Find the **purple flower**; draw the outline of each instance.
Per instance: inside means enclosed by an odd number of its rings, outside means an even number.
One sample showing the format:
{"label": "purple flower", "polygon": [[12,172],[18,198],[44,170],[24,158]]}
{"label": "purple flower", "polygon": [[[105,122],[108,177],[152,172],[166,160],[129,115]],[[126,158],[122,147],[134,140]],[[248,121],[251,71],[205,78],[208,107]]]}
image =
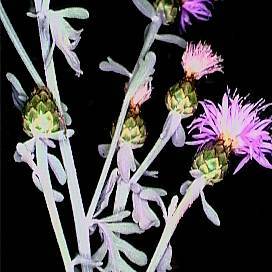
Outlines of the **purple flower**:
{"label": "purple flower", "polygon": [[200,21],[208,21],[212,16],[210,9],[212,5],[212,0],[181,0],[181,12],[180,21],[181,31],[186,32],[187,27],[192,24],[191,19],[191,17],[193,17]]}
{"label": "purple flower", "polygon": [[238,172],[248,161],[254,159],[261,165],[264,167],[272,169],[272,164],[267,160],[266,155],[272,155],[272,147],[271,138],[269,131],[272,126],[272,117],[266,118],[261,118],[259,114],[272,104],[265,104],[264,99],[260,99],[257,103],[252,103],[246,102],[246,98],[242,97],[235,93],[231,96],[229,90],[223,95],[222,103],[216,106],[212,101],[206,100],[204,102],[200,102],[206,112],[194,120],[190,126],[191,128],[190,132],[197,129],[198,133],[193,134],[194,141],[191,144],[204,146],[203,145],[211,141],[223,140],[225,146],[229,147],[235,154],[243,156],[243,158],[237,167],[234,173]]}
{"label": "purple flower", "polygon": [[185,73],[186,78],[192,78],[198,80],[202,77],[209,74],[216,72],[223,72],[222,70],[223,66],[222,65],[223,59],[212,51],[211,46],[201,42],[197,43],[199,44],[188,43],[185,51],[182,57],[182,63]]}

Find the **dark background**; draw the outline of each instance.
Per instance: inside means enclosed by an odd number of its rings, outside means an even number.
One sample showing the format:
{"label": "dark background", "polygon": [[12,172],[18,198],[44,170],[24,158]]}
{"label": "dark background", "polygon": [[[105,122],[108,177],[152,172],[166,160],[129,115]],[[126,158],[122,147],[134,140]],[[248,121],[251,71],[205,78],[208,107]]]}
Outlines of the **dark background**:
{"label": "dark background", "polygon": [[[73,21],[73,26],[85,28],[77,51],[84,74],[80,79],[76,78],[58,49],[54,54],[57,76],[62,99],[68,105],[76,134],[71,140],[84,203],[86,210],[89,205],[104,162],[97,153],[97,144],[110,142],[110,131],[112,123],[117,118],[124,94],[123,89],[125,78],[99,71],[98,64],[108,56],[121,63],[132,71],[142,44],[143,32],[148,20],[140,14],[131,1],[71,0],[67,1],[52,1],[51,7],[56,9],[68,6],[84,6],[90,11],[90,19],[84,22]],[[230,171],[224,181],[213,187],[206,189],[206,198],[217,211],[221,220],[221,227],[215,227],[206,219],[198,199],[186,214],[183,221],[178,227],[172,240],[173,250],[173,271],[198,270],[246,270],[250,268],[258,267],[257,271],[266,271],[271,269],[271,202],[272,176],[271,171],[264,169],[255,162],[250,163],[235,176],[231,175],[240,158],[232,158]],[[31,180],[31,172],[25,164],[18,164],[13,161],[13,155],[17,142],[27,140],[27,136],[22,132],[21,116],[12,103],[10,87],[5,78],[6,71],[14,73],[20,81],[28,94],[33,90],[33,82],[18,56],[1,25],[1,133],[2,137],[1,152],[1,218],[2,222],[1,239],[2,271],[64,271],[61,259],[42,194],[36,189]],[[225,60],[225,75],[215,74],[201,80],[198,91],[199,99],[210,98],[219,103],[227,85],[233,89],[238,88],[243,96],[249,92],[255,100],[263,97],[271,101],[271,89],[270,84],[271,70],[268,65],[271,60],[271,52],[269,48],[267,27],[270,21],[264,5],[254,5],[246,1],[228,1],[216,3],[213,12],[213,19],[207,23],[195,23],[184,38],[192,41],[205,40],[211,43],[213,47]],[[181,78],[182,72],[180,62],[183,51],[172,45],[156,42],[152,48],[157,55],[156,71],[153,82],[154,88],[151,100],[144,105],[142,113],[147,126],[148,138],[143,149],[135,151],[136,158],[143,160],[158,136],[168,112],[164,104],[164,96],[168,87]],[[142,184],[165,187],[169,195],[166,199],[167,204],[173,195],[178,193],[181,182],[189,178],[188,172],[195,152],[194,147],[175,148],[169,143],[151,167],[160,171],[159,180],[143,179]],[[30,1],[1,1],[32,60],[43,77],[43,70],[36,22],[24,15],[31,6]],[[54,180],[54,187],[60,189],[66,197],[64,202],[58,205],[72,257],[76,255],[76,243],[67,187],[61,188]],[[133,244],[151,256],[159,239],[162,228],[148,230],[145,235],[129,238]],[[169,32],[178,34],[178,27],[175,25],[168,28],[162,27],[161,32]],[[137,270],[144,271],[144,267]]]}

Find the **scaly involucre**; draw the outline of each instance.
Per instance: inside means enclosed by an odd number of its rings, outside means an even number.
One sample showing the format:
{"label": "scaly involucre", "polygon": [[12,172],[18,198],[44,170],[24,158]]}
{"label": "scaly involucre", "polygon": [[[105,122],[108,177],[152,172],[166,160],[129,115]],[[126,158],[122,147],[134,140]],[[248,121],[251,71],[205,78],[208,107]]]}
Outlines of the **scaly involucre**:
{"label": "scaly involucre", "polygon": [[246,98],[240,96],[235,92],[232,96],[228,90],[223,96],[222,103],[217,106],[211,101],[207,100],[200,102],[204,110],[206,112],[194,120],[190,126],[191,128],[190,132],[196,129],[199,131],[191,136],[195,139],[191,144],[204,146],[203,145],[211,141],[223,140],[226,145],[231,147],[231,150],[236,154],[244,157],[237,167],[235,173],[239,171],[249,160],[255,159],[258,163],[264,167],[272,169],[272,165],[266,157],[267,155],[271,156],[272,152],[272,145],[271,136],[269,132],[272,126],[272,117],[266,118],[261,118],[260,115],[270,104],[265,104],[264,98],[255,103],[246,102]]}

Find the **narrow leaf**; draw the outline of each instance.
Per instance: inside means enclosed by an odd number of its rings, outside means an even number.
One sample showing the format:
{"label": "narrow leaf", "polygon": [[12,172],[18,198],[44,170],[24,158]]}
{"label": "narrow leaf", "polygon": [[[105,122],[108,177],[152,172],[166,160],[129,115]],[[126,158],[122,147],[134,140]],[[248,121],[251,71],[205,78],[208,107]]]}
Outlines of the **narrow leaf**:
{"label": "narrow leaf", "polygon": [[120,212],[116,214],[100,219],[101,222],[111,223],[112,222],[121,222],[123,219],[128,217],[129,215],[130,217],[131,212],[129,211],[124,211]]}
{"label": "narrow leaf", "polygon": [[156,12],[153,6],[146,0],[132,0],[132,1],[134,4],[143,15],[151,19],[155,17],[156,16]]}
{"label": "narrow leaf", "polygon": [[55,11],[58,14],[63,17],[70,18],[83,19],[87,19],[89,18],[89,14],[88,10],[84,9],[85,8],[75,7],[69,7],[71,8],[66,8],[61,10]]}
{"label": "narrow leaf", "polygon": [[169,244],[166,250],[165,251],[163,256],[159,263],[159,264],[156,270],[158,272],[166,272],[168,270],[172,270],[171,264],[172,254],[172,248],[170,244]]}
{"label": "narrow leaf", "polygon": [[107,251],[107,247],[105,242],[102,243],[102,244],[92,256],[93,261],[95,262],[99,262],[104,261],[102,260],[106,257]]}
{"label": "narrow leaf", "polygon": [[143,230],[139,228],[139,226],[137,224],[133,223],[125,223],[121,222],[123,223],[111,223],[107,224],[107,227],[113,232],[127,235],[130,234],[135,234],[135,233],[139,234],[143,233]]}
{"label": "narrow leaf", "polygon": [[172,137],[172,142],[174,146],[179,147],[183,147],[185,143],[186,137],[185,132],[183,127],[180,122],[177,128]]}
{"label": "narrow leaf", "polygon": [[113,235],[113,241],[115,245],[118,249],[119,251],[123,252],[130,261],[140,266],[143,266],[147,264],[147,258],[146,254],[139,250],[134,247],[130,244],[124,240],[118,237],[114,234]]}
{"label": "narrow leaf", "polygon": [[156,39],[161,41],[169,43],[174,44],[182,48],[186,48],[186,46],[187,42],[182,38],[176,35],[168,34],[157,34],[156,37]]}
{"label": "narrow leaf", "polygon": [[176,195],[172,197],[170,205],[169,204],[167,215],[168,213],[168,217],[171,217],[175,211],[177,207],[178,201],[179,199],[177,195]]}
{"label": "narrow leaf", "polygon": [[220,226],[220,220],[218,215],[214,209],[209,205],[205,198],[204,191],[200,192],[201,200],[203,208],[203,210],[205,213],[207,217],[214,225],[219,226]]}
{"label": "narrow leaf", "polygon": [[108,72],[112,72],[120,74],[126,76],[130,78],[131,77],[131,73],[122,65],[114,61],[109,57],[108,56],[107,61],[104,61],[99,64],[99,66],[100,70]]}
{"label": "narrow leaf", "polygon": [[67,177],[66,173],[60,161],[56,156],[49,154],[48,155],[48,161],[51,168],[57,179],[61,185],[64,185],[66,183]]}
{"label": "narrow leaf", "polygon": [[192,182],[188,180],[189,181],[186,181],[181,185],[180,190],[181,195],[185,195],[187,190],[191,184]]}
{"label": "narrow leaf", "polygon": [[142,59],[139,64],[139,68],[137,72],[135,74],[135,78],[134,76],[132,81],[131,79],[131,83],[129,87],[128,92],[132,94],[131,95],[132,97],[137,90],[138,90],[141,85],[145,84],[145,83],[148,79],[154,72],[154,66],[156,62],[156,56],[154,52],[150,51],[146,54],[146,55],[143,61]]}

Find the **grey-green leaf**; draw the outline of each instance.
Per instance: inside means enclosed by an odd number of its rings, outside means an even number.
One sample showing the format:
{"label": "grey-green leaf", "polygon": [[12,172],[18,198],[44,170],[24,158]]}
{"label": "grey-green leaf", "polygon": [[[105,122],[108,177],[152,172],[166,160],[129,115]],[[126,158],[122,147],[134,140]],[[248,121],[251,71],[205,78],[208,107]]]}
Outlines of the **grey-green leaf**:
{"label": "grey-green leaf", "polygon": [[57,179],[61,185],[64,185],[66,183],[67,177],[66,173],[60,161],[56,156],[49,154],[48,155],[48,161],[51,168]]}
{"label": "grey-green leaf", "polygon": [[217,213],[207,202],[204,194],[202,190],[200,193],[202,205],[203,206],[203,210],[205,213],[207,217],[214,225],[219,226],[220,226],[220,221],[219,217]]}
{"label": "grey-green leaf", "polygon": [[120,212],[116,214],[106,217],[103,218],[98,221],[108,223],[115,222],[121,222],[123,219],[128,217],[129,215],[130,217],[131,212],[129,211],[124,211]]}
{"label": "grey-green leaf", "polygon": [[153,6],[146,0],[132,0],[132,1],[134,4],[142,14],[151,19],[156,16],[156,12]]}
{"label": "grey-green leaf", "polygon": [[107,224],[107,227],[113,232],[127,235],[130,234],[136,234],[134,233],[140,234],[144,232],[137,224],[133,223],[121,222],[123,223],[111,223]]}
{"label": "grey-green leaf", "polygon": [[170,34],[157,34],[156,37],[156,39],[161,41],[174,44],[182,48],[185,48],[187,44],[187,42],[182,38],[176,35]]}
{"label": "grey-green leaf", "polygon": [[140,266],[143,266],[147,264],[147,257],[145,253],[137,249],[130,244],[124,240],[118,237],[114,234],[112,236],[114,244],[118,249],[120,251],[124,253],[129,260],[136,264]]}
{"label": "grey-green leaf", "polygon": [[131,77],[131,73],[122,65],[114,61],[109,57],[108,56],[107,61],[102,61],[99,65],[100,70],[108,72],[112,72],[116,73],[129,77]]}
{"label": "grey-green leaf", "polygon": [[69,18],[84,19],[88,19],[89,17],[89,12],[85,8],[75,7],[69,7],[71,8],[67,8],[60,10],[54,11],[57,13],[61,16],[64,17]]}
{"label": "grey-green leaf", "polygon": [[154,66],[156,62],[156,56],[154,52],[150,51],[146,54],[146,55],[143,61],[142,59],[139,64],[139,68],[134,77],[131,79],[131,83],[129,87],[128,92],[129,93],[133,96],[137,89],[146,82],[146,81],[154,72]]}
{"label": "grey-green leaf", "polygon": [[101,262],[105,257],[107,253],[107,247],[105,242],[102,243],[102,244],[92,256],[93,261],[97,262]]}

